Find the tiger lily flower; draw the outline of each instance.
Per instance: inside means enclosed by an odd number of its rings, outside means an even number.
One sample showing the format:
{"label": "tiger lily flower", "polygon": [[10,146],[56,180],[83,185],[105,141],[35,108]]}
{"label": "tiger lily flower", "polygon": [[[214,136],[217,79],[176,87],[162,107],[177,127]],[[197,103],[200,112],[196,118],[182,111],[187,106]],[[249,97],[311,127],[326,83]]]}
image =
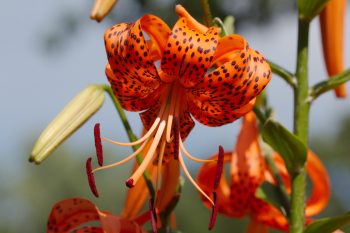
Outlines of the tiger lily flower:
{"label": "tiger lily flower", "polygon": [[[105,232],[112,233],[147,233],[147,231],[143,229],[142,225],[151,219],[149,211],[136,218],[130,219],[125,218],[115,215],[113,215],[107,212],[99,210],[93,203],[88,200],[81,198],[72,198],[63,200],[55,204],[52,209],[48,221],[46,233],[64,233],[68,232],[81,233],[101,233]],[[87,226],[86,224],[90,222],[95,222],[100,221],[101,226]]]}
{"label": "tiger lily flower", "polygon": [[[236,147],[233,152],[226,152],[224,156],[224,162],[230,165],[230,182],[222,175],[219,185],[215,191],[217,196],[217,206],[218,212],[230,217],[239,218],[246,216],[250,217],[251,221],[248,227],[247,233],[261,233],[268,232],[268,228],[273,228],[288,232],[288,221],[277,208],[258,198],[255,194],[259,186],[266,181],[275,184],[275,180],[269,171],[267,167],[259,145],[258,130],[256,123],[255,115],[251,112],[244,116],[240,133],[238,137]],[[330,185],[328,175],[326,170],[322,163],[314,153],[309,150],[306,167],[308,173],[313,184],[311,193],[306,205],[306,216],[310,217],[319,213],[326,205],[330,196]],[[205,193],[212,193],[215,189],[212,185],[216,169],[216,164],[211,162],[203,165],[200,170],[197,179],[198,183]],[[287,191],[290,191],[289,175],[282,159],[279,155],[274,154],[273,157]],[[203,197],[205,205],[209,207],[208,201]],[[216,159],[218,155],[213,155],[211,159]]]}
{"label": "tiger lily flower", "polygon": [[[336,75],[344,70],[344,28],[346,5],[347,0],[330,0],[326,5],[322,11],[320,15],[320,22],[322,38],[323,52],[327,70],[329,76]],[[346,84],[341,84],[335,89],[335,93],[338,98],[342,98],[346,97]]]}
{"label": "tiger lily flower", "polygon": [[162,165],[174,159],[176,166],[181,166],[185,174],[196,188],[213,204],[212,200],[200,189],[189,173],[183,159],[183,154],[198,162],[208,162],[196,158],[189,153],[184,146],[183,142],[195,125],[191,115],[200,122],[208,126],[220,126],[234,121],[252,109],[256,96],[264,89],[271,77],[271,70],[264,57],[258,52],[250,48],[244,38],[239,35],[230,35],[220,38],[219,33],[221,29],[214,27],[208,28],[195,20],[189,14],[182,6],[176,5],[176,12],[179,18],[172,30],[159,18],[153,15],[146,15],[133,23],[123,23],[113,26],[104,33],[105,44],[108,61],[106,68],[106,74],[114,92],[124,109],[131,111],[142,111],[140,115],[143,125],[148,131],[139,140],[129,143],[116,142],[106,138],[101,139],[122,146],[129,146],[140,145],[138,150],[120,162],[95,169],[91,172],[117,166],[133,158],[140,152],[145,152],[144,160],[126,182],[127,187],[134,187],[146,168],[152,161],[157,165],[157,169],[161,170]]}

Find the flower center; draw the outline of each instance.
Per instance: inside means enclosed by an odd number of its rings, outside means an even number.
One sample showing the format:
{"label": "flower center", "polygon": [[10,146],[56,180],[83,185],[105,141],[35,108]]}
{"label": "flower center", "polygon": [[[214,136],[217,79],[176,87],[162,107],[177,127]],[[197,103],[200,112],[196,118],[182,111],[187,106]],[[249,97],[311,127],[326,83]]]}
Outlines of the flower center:
{"label": "flower center", "polygon": [[143,161],[132,175],[127,179],[126,183],[127,187],[132,188],[140,178],[148,166],[153,161],[157,160],[156,193],[157,196],[158,185],[160,178],[164,154],[167,144],[171,144],[174,148],[174,159],[178,160],[185,174],[198,191],[210,201],[214,206],[214,203],[211,199],[197,184],[188,171],[183,159],[182,153],[186,155],[189,159],[199,162],[210,162],[214,160],[207,160],[199,159],[191,155],[186,149],[181,138],[180,129],[181,125],[180,118],[182,111],[188,111],[184,108],[186,99],[185,89],[176,81],[166,85],[160,99],[161,104],[156,118],[146,134],[136,141],[127,143],[115,141],[107,138],[100,138],[103,140],[119,146],[132,146],[139,145],[139,148],[135,152],[118,162],[97,168],[92,171],[93,173],[97,171],[112,168],[127,162],[141,153],[145,155]]}

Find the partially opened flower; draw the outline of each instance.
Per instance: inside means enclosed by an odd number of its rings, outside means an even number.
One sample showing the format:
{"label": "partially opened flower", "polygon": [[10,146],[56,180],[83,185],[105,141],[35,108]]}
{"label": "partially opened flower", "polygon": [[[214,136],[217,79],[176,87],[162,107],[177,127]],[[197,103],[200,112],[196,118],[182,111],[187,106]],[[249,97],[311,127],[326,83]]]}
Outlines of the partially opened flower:
{"label": "partially opened flower", "polygon": [[[197,161],[204,161],[191,156],[185,148],[183,142],[195,125],[191,115],[200,122],[209,126],[220,126],[234,121],[252,109],[256,96],[264,89],[271,77],[271,71],[264,57],[258,52],[250,48],[244,38],[239,35],[231,35],[219,38],[219,28],[213,27],[207,28],[192,18],[182,6],[178,5],[175,10],[179,18],[172,30],[158,17],[151,15],[146,15],[133,23],[123,23],[113,26],[105,32],[105,43],[108,60],[106,68],[106,74],[114,92],[123,107],[130,111],[142,111],[140,116],[147,133],[137,141],[129,143],[116,142],[106,138],[102,139],[121,146],[127,146],[140,145],[139,149],[121,162],[96,169],[95,171],[115,166],[134,158],[137,153],[144,152],[145,156],[142,163],[126,182],[128,187],[133,187],[149,164],[153,161],[161,169],[162,164],[175,159],[176,167],[180,164],[191,182],[201,191],[188,172],[183,160],[183,154]],[[213,205],[213,201],[203,192],[203,193]],[[160,61],[159,67],[155,64]]]}
{"label": "partially opened flower", "polygon": [[[149,211],[137,218],[129,219],[114,215],[104,211],[100,211],[93,203],[88,200],[81,198],[72,198],[63,200],[55,204],[52,209],[47,224],[47,233],[64,233],[69,232],[84,233],[82,232],[101,233],[105,232],[112,233],[146,233],[147,231],[143,229],[142,225],[150,219]],[[100,226],[96,225],[96,221],[100,223]],[[91,226],[86,224],[91,223]]]}
{"label": "partially opened flower", "polygon": [[[250,216],[251,220],[247,233],[263,233],[268,231],[268,228],[276,228],[284,231],[288,231],[288,221],[278,209],[255,196],[258,187],[265,181],[275,184],[274,179],[267,168],[259,146],[258,131],[254,114],[251,112],[244,116],[242,128],[238,137],[236,146],[234,151],[225,153],[224,162],[230,164],[230,179],[228,182],[224,176],[221,178],[219,186],[215,189],[217,198],[217,206],[218,212],[233,218],[240,218],[246,216]],[[309,151],[307,161],[306,168],[312,182],[312,190],[306,206],[306,216],[309,217],[318,214],[326,205],[330,196],[330,186],[327,171],[315,154]],[[216,163],[207,163],[202,166],[198,175],[198,182],[203,191],[211,194],[214,190],[213,183],[216,170]],[[289,176],[286,168],[282,159],[279,155],[275,154],[273,157],[277,167],[288,191],[290,191]],[[209,207],[208,201],[204,198],[205,205]],[[210,159],[216,159],[217,155],[215,155]]]}
{"label": "partially opened flower", "polygon": [[[344,44],[344,28],[346,5],[347,0],[330,0],[326,5],[322,11],[320,15],[320,20],[322,39],[324,58],[326,65],[327,71],[329,76],[332,76],[344,71],[344,53],[345,49]],[[346,97],[346,84],[340,84],[335,90],[336,96],[340,98]]]}

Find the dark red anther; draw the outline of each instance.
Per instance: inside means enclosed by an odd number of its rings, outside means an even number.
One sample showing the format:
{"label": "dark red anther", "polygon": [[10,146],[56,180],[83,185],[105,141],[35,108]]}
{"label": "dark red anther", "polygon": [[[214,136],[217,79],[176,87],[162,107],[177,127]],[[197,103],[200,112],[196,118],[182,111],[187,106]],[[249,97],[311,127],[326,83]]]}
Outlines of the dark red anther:
{"label": "dark red anther", "polygon": [[152,197],[149,202],[149,206],[151,218],[152,231],[153,233],[157,233],[157,218],[154,207],[154,201]]}
{"label": "dark red anther", "polygon": [[88,179],[89,186],[91,191],[94,195],[94,196],[99,197],[99,192],[98,194],[97,188],[95,183],[94,174],[92,172],[92,168],[91,163],[92,159],[93,158],[89,157],[86,162],[86,171]]}
{"label": "dark red anther", "polygon": [[125,183],[128,188],[133,188],[134,186],[134,181],[131,177],[130,179],[128,179]]}
{"label": "dark red anther", "polygon": [[174,159],[176,159],[177,161],[179,154],[179,147],[180,133],[179,120],[177,116],[174,116],[173,121],[173,133],[174,137],[173,141],[174,151]]}
{"label": "dark red anther", "polygon": [[220,144],[219,147],[218,158],[217,163],[216,172],[214,184],[214,191],[217,188],[220,182],[223,171],[224,161],[224,150],[222,146]]}
{"label": "dark red anther", "polygon": [[211,217],[210,215],[210,220],[208,228],[210,230],[212,230],[215,225],[218,211],[217,204],[216,206],[217,199],[216,192],[213,192],[214,206],[212,208]]}
{"label": "dark red anther", "polygon": [[98,164],[101,166],[103,166],[103,150],[101,138],[100,131],[100,123],[96,123],[94,127],[94,133],[95,143],[96,153],[98,161]]}

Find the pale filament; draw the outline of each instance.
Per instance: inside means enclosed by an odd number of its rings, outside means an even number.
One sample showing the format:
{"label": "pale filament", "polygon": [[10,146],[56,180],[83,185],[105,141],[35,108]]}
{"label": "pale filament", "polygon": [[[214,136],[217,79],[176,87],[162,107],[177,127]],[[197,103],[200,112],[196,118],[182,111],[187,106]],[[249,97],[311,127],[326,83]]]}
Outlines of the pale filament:
{"label": "pale filament", "polygon": [[171,138],[172,126],[174,115],[176,115],[178,113],[178,109],[180,104],[180,100],[181,98],[179,95],[178,87],[176,86],[174,87],[173,88],[173,92],[171,97],[175,97],[175,101],[172,100],[170,106],[169,113],[167,121],[166,137],[166,141],[169,143],[170,143],[172,139]]}
{"label": "pale filament", "polygon": [[156,119],[149,130],[147,132],[145,135],[136,141],[132,142],[127,142],[129,143],[124,142],[120,142],[116,141],[106,138],[101,138],[101,140],[107,141],[113,144],[121,146],[132,146],[140,144],[143,142],[152,135],[158,126],[160,121],[163,117],[164,112],[166,108],[166,104],[163,104]]}
{"label": "pale filament", "polygon": [[159,183],[159,179],[161,175],[161,172],[163,160],[165,149],[166,143],[166,139],[165,141],[163,137],[162,142],[161,147],[160,147],[158,160],[157,169],[156,183],[155,196],[154,200],[155,206],[158,200],[158,193]]}
{"label": "pale filament", "polygon": [[154,153],[155,152],[160,141],[163,135],[164,130],[166,125],[166,122],[165,121],[161,121],[161,122],[158,129],[150,148],[147,153],[143,161],[140,165],[132,175],[129,179],[129,180],[133,180],[133,184],[135,184],[141,176],[149,164],[153,157]]}
{"label": "pale filament", "polygon": [[190,181],[201,194],[214,206],[215,205],[213,201],[211,199],[198,185],[192,177],[189,172],[187,168],[184,163],[181,152],[179,150],[179,160],[180,164],[183,169],[185,174]]}
{"label": "pale filament", "polygon": [[123,164],[129,161],[133,158],[137,156],[137,154],[141,153],[142,151],[148,143],[149,141],[149,139],[144,143],[133,153],[127,157],[122,160],[112,164],[100,167],[97,168],[92,171],[93,173],[97,171],[107,169],[118,166],[119,165]]}
{"label": "pale filament", "polygon": [[197,162],[204,162],[202,163],[217,161],[213,159],[200,159],[195,157],[190,154],[184,146],[183,142],[180,136],[179,140],[179,144],[180,148],[189,159]]}

